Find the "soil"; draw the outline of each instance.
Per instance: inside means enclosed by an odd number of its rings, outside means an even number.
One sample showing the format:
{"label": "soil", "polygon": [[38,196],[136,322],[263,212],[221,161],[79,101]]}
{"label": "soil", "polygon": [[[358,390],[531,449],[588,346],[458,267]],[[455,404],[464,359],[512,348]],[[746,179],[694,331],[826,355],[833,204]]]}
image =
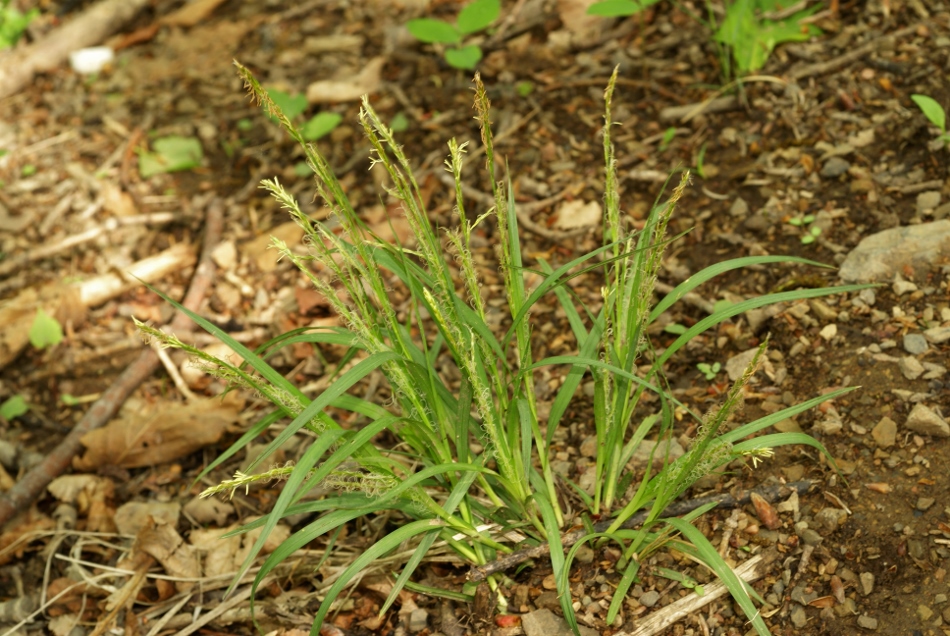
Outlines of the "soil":
{"label": "soil", "polygon": [[[939,220],[948,214],[947,150],[932,143],[937,134],[909,97],[923,93],[946,105],[950,14],[944,3],[909,0],[833,1],[813,17],[823,35],[777,48],[761,71],[739,83],[727,81],[709,30],[683,10],[706,13],[701,3],[658,4],[634,18],[584,22],[565,12],[572,2],[504,2],[501,27],[485,39],[479,71],[492,101],[497,154],[508,166],[516,196],[530,211],[521,230],[526,264],[565,262],[600,245],[599,218],[570,231],[572,204],[603,201],[603,90],[615,65],[620,76],[613,102],[621,203],[633,223],[641,222],[676,170],[692,168],[692,183],[673,218],[672,232],[687,232],[669,248],[659,282],[674,285],[711,264],[739,256],[786,253],[837,266],[862,239],[885,229]],[[108,274],[179,244],[199,245],[206,211],[218,199],[225,201],[225,225],[214,288],[199,312],[252,347],[298,326],[336,323],[336,317],[289,263],[277,263],[261,237],[287,232],[287,214],[256,185],[275,175],[300,201],[306,214],[321,215],[300,151],[247,98],[230,62],[237,58],[268,87],[299,95],[317,80],[338,79],[345,85],[378,63],[379,77],[362,78],[382,119],[408,123],[397,135],[413,165],[434,224],[453,226],[454,191],[441,181],[448,138],[481,145],[472,107],[471,72],[450,68],[434,47],[413,40],[401,25],[421,14],[452,19],[463,2],[317,0],[292,6],[268,0],[225,1],[186,27],[165,20],[180,3],[158,0],[145,9],[110,43],[119,49],[113,66],[85,77],[60,64],[0,104],[0,264],[29,257],[0,280],[6,309],[28,292]],[[766,549],[780,554],[754,588],[768,601],[761,611],[773,634],[950,634],[950,471],[948,440],[916,433],[903,425],[916,403],[947,410],[946,344],[932,343],[916,359],[934,366],[913,379],[896,361],[906,355],[904,337],[950,322],[950,268],[934,263],[874,289],[874,303],[855,292],[789,308],[756,325],[745,314],[696,339],[666,370],[676,396],[700,413],[715,405],[729,385],[724,370],[708,381],[696,364],[724,363],[770,334],[770,361],[780,378],[759,376],[740,422],[848,385],[862,388],[782,425],[814,435],[839,462],[841,477],[811,447],[783,447],[772,460],[702,480],[687,496],[805,478],[816,483],[797,505],[779,506],[781,528],[766,532],[751,504],[742,508],[729,554],[733,564]],[[216,439],[163,461],[94,460],[74,473],[96,476],[73,497],[75,525],[62,522],[56,498],[47,492],[4,528],[0,596],[12,601],[71,576],[108,577],[106,590],[91,583],[78,604],[55,604],[22,629],[24,633],[83,633],[113,624],[103,597],[134,579],[103,568],[157,568],[124,560],[132,539],[115,534],[114,510],[129,502],[185,503],[247,464],[254,449],[229,459],[194,486],[194,478],[253,423],[263,407],[251,397],[223,420]],[[136,283],[91,307],[54,303],[67,337],[51,349],[26,346],[0,370],[0,399],[23,395],[32,409],[1,427],[5,491],[52,450],[141,350],[130,315],[162,324],[171,316],[167,303]],[[384,575],[358,584],[332,621],[344,633],[387,633],[408,628],[410,608],[423,608],[429,633],[521,633],[498,618],[484,598],[462,605],[408,592],[381,620],[374,617],[387,591]],[[223,605],[221,585],[208,582],[200,594],[146,576],[119,619],[127,633],[186,633],[193,616],[219,606],[229,610],[200,628],[207,633],[253,633],[246,602]],[[306,111],[340,114],[342,123],[317,143],[368,225],[407,238],[406,229],[384,197],[358,122],[359,101],[339,95]],[[691,591],[646,569],[619,625],[605,625],[605,598],[618,576],[604,551],[573,576],[581,623],[603,634],[635,630],[639,620]],[[265,630],[307,629],[318,605],[316,544],[300,553],[300,569],[270,581],[257,606]],[[696,290],[706,304],[755,297],[776,289],[838,284],[835,270],[790,265],[730,271]],[[141,178],[138,153],[168,134],[200,139],[205,158],[194,169]],[[176,523],[181,536],[266,514],[279,493],[280,483],[235,495],[216,522],[199,521],[188,507]],[[340,348],[301,345],[272,362],[289,378],[315,389],[340,360]],[[542,559],[510,576],[509,611],[518,614],[556,607],[546,580],[551,566]],[[669,634],[746,634],[750,625],[730,600],[720,599],[664,631]],[[160,370],[139,388],[121,418],[157,417],[184,399],[169,374]],[[533,313],[545,337],[537,356],[572,352],[571,328],[552,302]],[[593,426],[582,404],[551,449],[576,462]],[[27,39],[54,32],[92,3],[49,1]],[[483,214],[490,186],[474,153],[466,172],[468,214]],[[432,562],[419,569],[419,583],[460,590],[467,569]],[[162,292],[179,299],[188,285],[193,259],[152,281]],[[350,527],[334,560],[357,554],[374,521]],[[713,510],[698,525],[718,546],[730,510]],[[689,326],[706,316],[701,303],[679,304],[667,320]],[[597,300],[601,283],[591,274],[572,283],[581,300]],[[886,417],[898,424],[895,440],[884,444],[872,431]],[[376,378],[356,388],[384,404],[388,393]],[[206,377],[191,383],[198,395],[220,392],[221,385]],[[493,260],[491,227],[480,237],[486,262]],[[61,241],[95,229],[102,235],[64,247]],[[725,108],[703,108],[705,100],[733,96]],[[661,595],[649,608],[637,600],[655,588]],[[842,523],[829,522],[825,509],[847,511]],[[674,336],[657,330],[653,342],[664,347]],[[688,119],[668,109],[696,104]],[[678,565],[701,581],[709,578],[697,568]],[[293,460],[301,449],[288,446],[281,461]],[[814,226],[822,230],[813,243],[802,240]],[[0,619],[13,618],[10,607],[0,603]],[[168,624],[148,632],[166,614]]]}

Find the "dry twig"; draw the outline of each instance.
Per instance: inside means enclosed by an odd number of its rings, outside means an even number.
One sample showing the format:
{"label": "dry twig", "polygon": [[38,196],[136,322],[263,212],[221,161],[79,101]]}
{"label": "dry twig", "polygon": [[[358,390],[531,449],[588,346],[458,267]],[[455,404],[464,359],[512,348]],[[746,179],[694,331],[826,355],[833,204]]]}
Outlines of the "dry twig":
{"label": "dry twig", "polygon": [[[55,449],[48,454],[44,461],[32,469],[9,491],[0,500],[0,525],[4,524],[34,501],[52,480],[67,468],[75,455],[82,450],[81,438],[88,432],[103,426],[112,418],[132,392],[155,371],[159,363],[158,358],[152,349],[145,349],[85,414],[80,421]],[[211,252],[218,242],[223,228],[224,202],[216,198],[209,206],[206,217],[204,242],[201,257],[190,286],[182,304],[192,310],[197,310],[208,291],[213,280],[214,267],[211,257]],[[172,329],[179,332],[188,330],[192,323],[185,314],[178,314],[172,322]]]}

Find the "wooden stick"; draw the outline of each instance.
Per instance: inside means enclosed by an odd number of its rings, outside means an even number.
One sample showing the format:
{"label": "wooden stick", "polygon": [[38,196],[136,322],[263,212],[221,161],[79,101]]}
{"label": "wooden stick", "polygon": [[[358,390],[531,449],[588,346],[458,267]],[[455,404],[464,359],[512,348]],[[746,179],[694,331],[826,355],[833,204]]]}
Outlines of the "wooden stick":
{"label": "wooden stick", "polygon": [[103,0],[63,26],[30,45],[0,57],[0,98],[14,94],[30,83],[36,73],[53,70],[62,64],[72,52],[87,47],[97,45],[123,26],[149,4],[149,0]]}
{"label": "wooden stick", "polygon": [[[726,594],[728,590],[721,581],[716,581],[710,584],[704,585],[705,592],[703,596],[693,593],[652,613],[644,620],[640,622],[638,628],[633,632],[619,632],[613,636],[651,636],[661,632],[671,625],[695,612],[716,599]],[[755,555],[734,569],[735,574],[741,579],[748,583],[761,578],[767,570],[769,565],[779,557],[775,549]]]}
{"label": "wooden stick", "polygon": [[[154,372],[160,363],[153,349],[146,348],[135,361],[131,363],[113,384],[85,414],[80,421],[53,451],[38,465],[28,473],[9,491],[0,498],[0,526],[5,524],[34,501],[55,477],[60,475],[70,464],[74,456],[82,450],[81,438],[88,432],[103,426],[112,418],[132,392]],[[215,199],[210,204],[206,215],[205,232],[202,253],[189,289],[182,303],[188,309],[196,311],[205,297],[213,281],[214,267],[210,254],[221,238],[225,203],[220,199]],[[177,314],[172,323],[172,329],[179,332],[190,330],[191,321],[185,314]]]}

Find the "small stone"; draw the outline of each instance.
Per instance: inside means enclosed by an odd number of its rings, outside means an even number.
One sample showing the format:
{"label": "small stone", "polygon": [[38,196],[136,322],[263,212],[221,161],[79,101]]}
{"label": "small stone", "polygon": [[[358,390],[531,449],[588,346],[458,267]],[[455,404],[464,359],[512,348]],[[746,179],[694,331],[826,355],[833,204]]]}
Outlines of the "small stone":
{"label": "small stone", "polygon": [[847,172],[851,165],[847,160],[837,156],[833,156],[825,162],[820,171],[820,176],[827,179],[836,178]]}
{"label": "small stone", "polygon": [[822,328],[818,335],[826,341],[831,341],[837,334],[837,323],[831,323]]}
{"label": "small stone", "polygon": [[821,529],[825,531],[824,534],[829,534],[836,531],[844,524],[847,519],[847,512],[841,509],[832,507],[827,507],[819,511],[815,516],[815,520],[819,525]]}
{"label": "small stone", "polygon": [[876,294],[875,289],[871,288],[865,288],[858,293],[858,297],[868,306],[873,306],[876,302]]}
{"label": "small stone", "polygon": [[915,283],[908,281],[899,280],[894,282],[892,287],[895,294],[899,296],[907,293],[917,291],[918,287]]}
{"label": "small stone", "polygon": [[897,431],[897,423],[885,415],[872,429],[871,434],[876,443],[879,448],[888,448],[892,446],[896,443]]}
{"label": "small stone", "polygon": [[942,611],[942,616],[945,622],[950,623],[950,607],[947,608]]}
{"label": "small stone", "polygon": [[917,214],[920,215],[932,214],[935,209],[940,205],[941,199],[941,192],[938,190],[928,191],[922,192],[917,196],[916,203]]}
{"label": "small stone", "polygon": [[597,436],[589,436],[580,443],[579,451],[582,457],[595,457],[597,452]]}
{"label": "small stone", "polygon": [[821,544],[823,540],[822,536],[816,531],[810,528],[806,528],[799,533],[799,535],[806,545],[811,545],[815,546]]}
{"label": "small stone", "polygon": [[914,356],[904,356],[899,360],[898,365],[903,375],[909,380],[914,380],[921,376],[925,371],[923,366]]}
{"label": "small stone", "polygon": [[913,355],[919,355],[925,353],[929,348],[926,337],[922,334],[916,333],[909,333],[903,336],[903,348],[909,353]]}
{"label": "small stone", "polygon": [[867,572],[859,574],[859,580],[862,592],[865,597],[871,594],[874,588],[875,578],[873,573]]}
{"label": "small stone", "polygon": [[927,606],[923,604],[919,604],[917,608],[917,613],[922,621],[927,621],[933,616],[934,612]]}
{"label": "small stone", "polygon": [[757,352],[758,352],[758,347],[749,349],[728,359],[725,364],[725,368],[731,381],[735,381],[741,377]]}
{"label": "small stone", "polygon": [[732,217],[744,217],[748,215],[749,209],[748,203],[742,197],[737,197],[730,208],[729,213]]}
{"label": "small stone", "polygon": [[920,511],[925,511],[932,507],[935,502],[935,498],[925,497],[920,497],[916,504],[916,509]]}
{"label": "small stone", "polygon": [[408,624],[409,631],[413,633],[421,631],[427,627],[427,621],[428,615],[427,611],[421,608],[417,608],[410,613]]}
{"label": "small stone", "polygon": [[878,620],[872,617],[866,615],[862,615],[858,617],[857,622],[858,626],[864,629],[872,630],[876,630],[878,626]]}
{"label": "small stone", "polygon": [[589,564],[593,561],[595,554],[593,549],[588,545],[585,544],[578,548],[575,556],[575,560],[581,563]]}
{"label": "small stone", "polygon": [[927,341],[934,344],[941,344],[950,340],[950,326],[941,326],[939,327],[934,327],[923,332],[923,334]]}
{"label": "small stone", "polygon": [[233,241],[225,241],[218,244],[211,253],[211,257],[218,266],[224,270],[229,271],[233,269],[237,261],[237,249]]}
{"label": "small stone", "polygon": [[922,404],[917,403],[909,415],[905,423],[906,428],[922,434],[945,438],[950,437],[950,425],[941,417],[931,409]]}
{"label": "small stone", "polygon": [[[661,468],[665,461],[672,462],[685,454],[685,450],[679,442],[675,440],[670,441],[666,440],[662,440],[658,445],[656,441],[647,440],[643,440],[633,454],[631,461],[635,466],[644,467],[649,463],[652,452],[654,468]],[[669,450],[667,459],[667,448]]]}
{"label": "small stone", "polygon": [[645,593],[637,600],[646,607],[651,608],[656,605],[660,598],[660,594],[656,590],[652,590]]}
{"label": "small stone", "polygon": [[803,628],[807,622],[807,616],[804,607],[797,604],[793,606],[790,612],[790,618],[794,626],[798,628]]}

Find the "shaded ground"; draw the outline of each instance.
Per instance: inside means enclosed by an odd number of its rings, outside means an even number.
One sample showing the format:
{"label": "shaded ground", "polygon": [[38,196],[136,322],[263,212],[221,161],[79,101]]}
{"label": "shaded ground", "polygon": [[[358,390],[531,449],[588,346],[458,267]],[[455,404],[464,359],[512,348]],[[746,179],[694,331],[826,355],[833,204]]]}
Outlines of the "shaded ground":
{"label": "shaded ground", "polygon": [[[824,11],[816,22],[826,33],[812,42],[783,46],[732,102],[684,120],[667,109],[715,98],[721,80],[715,51],[701,25],[664,4],[641,19],[603,22],[587,35],[570,35],[555,8],[520,2],[501,31],[488,40],[480,69],[493,103],[498,154],[506,158],[527,220],[522,229],[526,259],[561,263],[600,244],[599,219],[585,224],[568,203],[602,201],[602,91],[615,64],[621,67],[614,114],[623,206],[635,221],[643,218],[674,168],[699,168],[674,221],[675,231],[692,230],[671,248],[661,282],[672,284],[724,258],[753,254],[794,254],[837,265],[862,238],[884,229],[945,218],[946,151],[927,146],[934,134],[908,96],[921,92],[947,104],[947,8],[898,1],[842,4],[838,16]],[[107,274],[180,243],[197,243],[210,201],[224,198],[226,219],[215,289],[202,313],[250,345],[292,328],[336,320],[287,262],[277,265],[264,237],[273,232],[298,242],[282,210],[255,187],[260,178],[278,176],[314,215],[310,180],[294,167],[303,157],[246,98],[230,64],[233,57],[250,67],[264,84],[296,95],[317,79],[351,79],[378,64],[381,76],[367,79],[375,109],[389,122],[401,115],[409,124],[398,136],[415,165],[434,223],[453,225],[451,192],[441,180],[446,140],[453,136],[478,146],[469,73],[457,71],[397,27],[420,12],[400,5],[328,1],[287,8],[268,2],[227,2],[190,28],[159,26],[175,3],[159,2],[127,29],[115,68],[85,79],[64,68],[38,77],[30,88],[0,102],[0,223],[0,247],[7,260],[100,227],[104,235],[5,271],[0,290],[7,304],[31,290]],[[786,450],[755,471],[738,468],[721,480],[706,479],[694,493],[804,478],[817,481],[812,492],[779,513],[783,525],[772,533],[760,527],[751,507],[741,512],[730,559],[775,548],[781,556],[756,586],[769,603],[761,610],[775,634],[844,634],[863,628],[886,634],[948,634],[948,442],[909,431],[903,425],[915,403],[946,409],[946,345],[930,343],[925,352],[907,353],[903,336],[950,323],[947,268],[937,262],[927,271],[902,272],[914,285],[880,286],[873,295],[835,297],[766,317],[746,316],[696,340],[668,371],[678,398],[703,413],[715,404],[727,383],[724,371],[707,381],[695,364],[725,362],[772,333],[772,374],[760,378],[742,417],[752,418],[839,386],[862,385],[832,406],[781,425],[814,433],[841,463],[845,484],[809,449]],[[0,371],[0,398],[23,394],[34,409],[2,428],[9,483],[41,458],[80,417],[86,406],[65,404],[63,396],[94,396],[106,389],[141,347],[128,316],[164,322],[169,308],[140,286],[88,308],[53,303],[67,331],[66,342],[43,352],[28,346]],[[130,501],[186,504],[199,490],[190,480],[254,419],[254,403],[219,414],[217,443],[148,468],[107,464],[127,447],[110,447],[76,471],[99,477],[72,496],[80,530],[110,532],[113,509]],[[121,536],[29,535],[4,555],[2,594],[9,599],[78,572],[100,575],[94,564],[113,565],[128,544]],[[340,113],[343,123],[318,143],[368,224],[405,230],[378,192],[382,178],[368,167],[355,101],[313,105],[308,112]],[[320,546],[311,546],[297,572],[272,581],[262,601],[265,628],[309,627],[320,585],[302,572],[318,564]],[[706,302],[743,299],[779,288],[836,283],[834,271],[779,267],[726,274],[699,289]],[[176,609],[183,589],[152,581],[133,610],[141,625],[168,613],[167,629],[185,629],[196,606],[215,607],[224,589],[210,582]],[[173,134],[200,138],[206,159],[198,170],[141,179],[135,155],[151,139]],[[359,586],[334,621],[354,633],[387,633],[409,619],[410,600],[379,622],[373,617],[387,589],[382,575]],[[186,539],[204,527],[224,527],[268,510],[278,491],[272,486],[237,494],[229,507],[187,508],[176,526]],[[614,632],[602,622],[615,573],[605,552],[577,571],[581,622],[604,634]],[[478,607],[445,605],[421,595],[413,602],[427,610],[428,629],[448,634],[501,629]],[[557,607],[545,581],[551,567],[541,561],[514,577],[508,605],[515,613]],[[677,634],[745,634],[749,625],[722,598],[668,631]],[[622,629],[688,592],[676,583],[648,574],[630,596]],[[288,377],[316,389],[341,352],[298,347],[278,363]],[[165,412],[180,399],[168,377],[160,373],[139,390],[127,420]],[[553,305],[535,312],[542,334],[538,356],[573,352],[568,325]],[[581,407],[551,450],[577,471],[591,426]],[[56,500],[38,500],[25,526],[7,528],[5,545],[29,529],[53,530]],[[90,626],[105,616],[91,587],[86,605],[55,607],[29,629],[81,611]],[[478,157],[469,160],[469,212],[484,213],[489,188]],[[432,563],[420,583],[461,586],[466,570]],[[188,283],[187,262],[156,279],[157,287],[177,298]],[[253,630],[244,605],[209,626],[245,634]],[[717,546],[730,511],[714,511],[699,525]],[[704,317],[703,308],[684,304],[668,320],[689,325]],[[584,301],[599,297],[599,281],[590,276],[577,279],[575,290]],[[818,241],[802,244],[803,228],[788,221],[814,214]],[[355,526],[335,569],[374,528]],[[193,391],[212,394],[221,388],[209,378],[185,376]],[[241,455],[205,480],[212,485],[247,463]],[[885,416],[897,424],[893,441],[871,432]],[[897,362],[910,354],[925,366],[916,378]],[[384,401],[387,389],[374,380],[359,389]],[[456,15],[453,2],[432,5],[435,15]],[[491,263],[491,230],[477,240]],[[502,303],[499,282],[487,274],[485,284]],[[136,219],[126,228],[106,226],[111,218]],[[636,599],[659,590],[650,609]]]}

